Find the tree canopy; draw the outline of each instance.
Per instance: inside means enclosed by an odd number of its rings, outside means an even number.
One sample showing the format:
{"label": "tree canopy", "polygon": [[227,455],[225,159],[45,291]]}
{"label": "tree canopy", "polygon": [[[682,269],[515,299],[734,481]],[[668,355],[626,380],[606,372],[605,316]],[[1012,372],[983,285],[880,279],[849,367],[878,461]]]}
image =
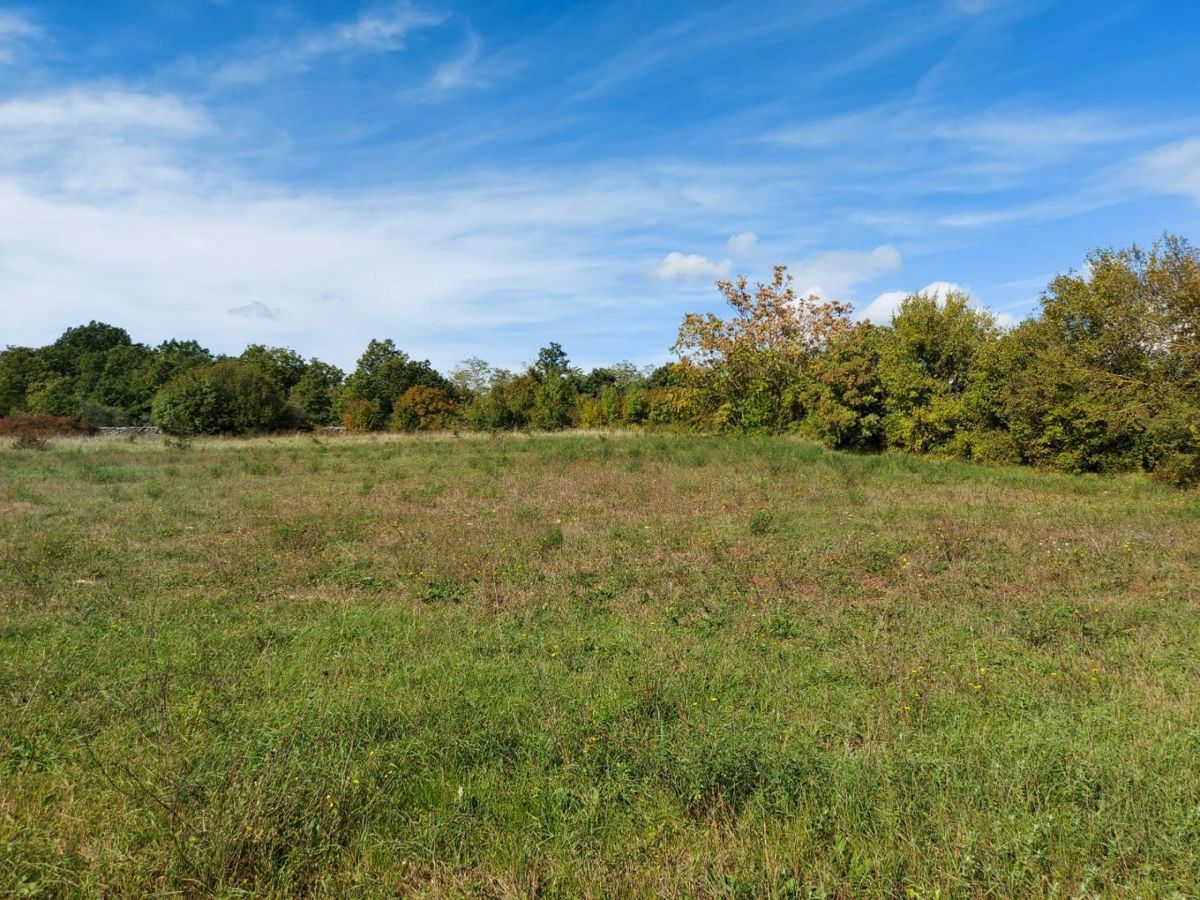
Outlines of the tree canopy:
{"label": "tree canopy", "polygon": [[167,340],[154,348],[134,341],[125,329],[96,321],[70,329],[45,348],[10,347],[0,353],[0,416],[62,416],[96,425],[152,422],[181,434],[231,433],[340,424],[351,430],[615,428],[687,428],[739,433],[803,433],[839,448],[863,451],[895,450],[1028,464],[1074,472],[1148,471],[1178,484],[1200,483],[1200,253],[1183,238],[1166,236],[1150,248],[1101,249],[1090,255],[1083,271],[1059,275],[1047,286],[1035,315],[1007,330],[967,295],[911,295],[902,301],[888,324],[854,323],[848,304],[798,294],[786,267],[776,266],[769,281],[751,286],[746,278],[716,283],[729,313],[690,313],[683,318],[674,346],[676,361],[651,369],[625,362],[581,372],[559,342],[548,343],[521,372],[505,371],[473,356],[445,377],[426,360],[413,359],[390,338],[370,340],[349,377],[337,367],[288,348],[251,344],[237,358],[217,357],[193,340]]}

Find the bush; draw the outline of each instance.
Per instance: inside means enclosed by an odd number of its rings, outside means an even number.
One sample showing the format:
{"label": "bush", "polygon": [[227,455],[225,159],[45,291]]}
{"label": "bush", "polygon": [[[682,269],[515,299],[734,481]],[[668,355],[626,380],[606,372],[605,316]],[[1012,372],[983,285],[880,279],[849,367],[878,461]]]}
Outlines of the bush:
{"label": "bush", "polygon": [[239,359],[224,359],[212,364],[187,370],[171,379],[155,396],[153,403],[153,421],[166,432],[178,435],[218,434],[243,434],[269,431],[279,427],[285,404],[283,388],[256,363]]}
{"label": "bush", "polygon": [[95,433],[95,428],[66,416],[58,416],[29,414],[0,418],[0,436],[16,436],[20,438],[42,438]]}
{"label": "bush", "polygon": [[1160,461],[1153,470],[1152,474],[1155,479],[1169,483],[1179,487],[1195,487],[1200,485],[1200,452],[1186,453],[1175,452],[1168,455]]}
{"label": "bush", "polygon": [[93,426],[102,427],[113,427],[126,426],[130,424],[130,416],[124,409],[115,406],[102,404],[94,401],[86,401],[79,410],[79,420]]}

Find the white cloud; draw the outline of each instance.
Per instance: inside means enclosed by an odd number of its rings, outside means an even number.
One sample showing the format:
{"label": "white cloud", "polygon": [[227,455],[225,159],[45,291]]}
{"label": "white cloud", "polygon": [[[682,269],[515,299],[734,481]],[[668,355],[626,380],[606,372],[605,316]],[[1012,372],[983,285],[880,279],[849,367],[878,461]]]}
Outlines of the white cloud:
{"label": "white cloud", "polygon": [[[968,288],[956,282],[937,281],[929,284],[917,291],[888,291],[880,294],[855,317],[861,321],[868,321],[878,324],[888,324],[903,300],[914,293],[933,297],[942,305],[950,294],[963,294],[970,297],[970,292]],[[972,305],[980,305],[972,301]]]}
{"label": "white cloud", "polygon": [[860,321],[867,321],[877,324],[888,324],[903,300],[910,294],[905,291],[888,291],[880,294],[860,312],[854,316]]}
{"label": "white cloud", "polygon": [[[238,352],[248,341],[291,346],[351,365],[369,337],[393,336],[443,367],[455,361],[464,343],[485,341],[499,329],[538,334],[553,326],[556,338],[596,334],[614,319],[597,311],[621,310],[632,328],[642,327],[636,303],[657,314],[683,298],[665,286],[630,300],[628,285],[646,272],[640,263],[659,228],[684,235],[698,220],[742,208],[754,188],[728,169],[611,164],[538,172],[497,170],[353,190],[293,187],[236,176],[213,162],[212,143],[224,137],[217,129],[197,133],[205,113],[167,96],[114,92],[108,97],[69,95],[57,105],[38,97],[3,104],[6,126],[0,129],[0,317],[6,342],[49,343],[67,326],[98,317],[122,325],[146,342],[187,335],[220,352]],[[670,277],[727,274],[732,264],[675,254],[660,268]],[[514,366],[529,347],[497,339],[494,363]],[[732,185],[726,193],[705,189],[723,178]],[[91,124],[73,131],[70,122]]]}
{"label": "white cloud", "polygon": [[0,103],[0,132],[18,132],[26,136],[35,132],[65,132],[76,138],[82,133],[106,132],[111,133],[132,129],[149,130],[180,135],[195,135],[209,128],[208,118],[203,112],[170,95],[150,95],[117,90],[77,88],[34,98],[19,98]]}
{"label": "white cloud", "polygon": [[38,38],[41,34],[41,29],[32,21],[22,14],[15,11],[0,10],[0,64],[6,64],[13,61],[19,48],[28,41]]}
{"label": "white cloud", "polygon": [[943,305],[949,295],[956,294],[968,296],[968,305],[974,308],[988,311],[993,315],[1000,326],[1007,328],[1017,324],[1015,317],[1008,313],[991,310],[976,297],[972,295],[968,287],[957,282],[935,281],[915,292],[895,290],[881,293],[860,312],[856,312],[855,318],[860,321],[867,321],[880,325],[889,324],[905,298],[914,293],[932,297]]}
{"label": "white cloud", "polygon": [[727,259],[720,262],[715,262],[699,254],[683,254],[679,252],[670,252],[652,272],[653,276],[662,280],[693,280],[701,278],[719,278],[727,276],[731,270],[732,261]]}
{"label": "white cloud", "polygon": [[1200,202],[1200,138],[1193,138],[1162,147],[1141,159],[1141,179],[1151,187],[1163,193],[1185,194]]}
{"label": "white cloud", "polygon": [[356,19],[338,24],[321,31],[313,32],[289,44],[270,47],[258,47],[241,58],[233,60],[220,67],[214,75],[214,82],[229,85],[257,82],[280,76],[303,72],[325,57],[351,55],[361,53],[386,53],[402,49],[406,38],[411,32],[439,25],[446,21],[447,16],[418,11],[403,4],[390,9],[364,13]]}
{"label": "white cloud", "polygon": [[881,245],[868,252],[858,251],[829,251],[809,258],[790,268],[797,283],[810,286],[804,293],[828,299],[844,300],[851,298],[858,285],[873,280],[881,275],[898,270],[902,265],[901,253],[892,245]]}
{"label": "white cloud", "polygon": [[743,254],[747,253],[757,244],[758,236],[752,231],[745,231],[729,237],[728,246],[731,251],[736,254]]}

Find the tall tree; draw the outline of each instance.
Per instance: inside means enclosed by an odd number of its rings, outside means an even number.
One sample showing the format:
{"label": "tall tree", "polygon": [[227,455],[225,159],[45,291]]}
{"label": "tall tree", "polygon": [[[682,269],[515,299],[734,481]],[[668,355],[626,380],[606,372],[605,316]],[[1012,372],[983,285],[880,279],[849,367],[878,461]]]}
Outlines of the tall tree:
{"label": "tall tree", "polygon": [[345,395],[347,399],[365,401],[371,405],[369,420],[371,429],[383,429],[391,416],[396,401],[409,388],[416,385],[449,389],[450,383],[434,369],[429,361],[416,361],[397,348],[391,339],[371,340],[359,360],[355,371],[346,382]]}

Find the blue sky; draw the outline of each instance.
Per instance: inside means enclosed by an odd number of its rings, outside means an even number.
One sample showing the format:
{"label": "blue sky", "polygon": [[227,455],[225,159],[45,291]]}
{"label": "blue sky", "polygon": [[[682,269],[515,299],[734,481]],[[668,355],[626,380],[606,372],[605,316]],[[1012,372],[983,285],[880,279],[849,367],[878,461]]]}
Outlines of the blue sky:
{"label": "blue sky", "polygon": [[1090,247],[1150,242],[1166,230],[1200,239],[1200,8],[1193,2],[1006,0],[677,3],[428,2],[362,4],[157,0],[7,4],[0,4],[0,344],[39,344],[92,317],[122,325],[143,341],[196,336],[215,351],[238,352],[248,342],[279,343],[350,367],[369,337],[384,337],[445,369],[471,354],[514,367],[557,339],[579,364],[664,361],[683,312],[720,307],[712,280],[733,273],[765,278],[776,261],[790,265],[800,289],[855,303],[858,314],[884,321],[903,292],[956,283],[1009,322],[1029,313],[1050,276],[1080,265]]}

